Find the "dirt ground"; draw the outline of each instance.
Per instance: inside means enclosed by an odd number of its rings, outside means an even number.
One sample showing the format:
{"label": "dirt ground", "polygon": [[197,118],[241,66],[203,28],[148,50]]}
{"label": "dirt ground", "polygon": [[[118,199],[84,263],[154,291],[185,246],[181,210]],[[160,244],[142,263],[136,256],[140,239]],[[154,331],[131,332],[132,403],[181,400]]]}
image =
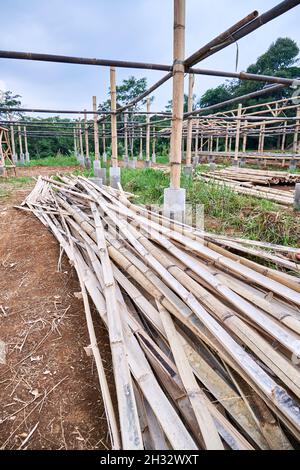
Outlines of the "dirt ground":
{"label": "dirt ground", "polygon": [[[87,356],[84,349],[89,343],[82,301],[76,295],[80,289],[76,274],[64,256],[58,271],[59,247],[56,241],[43,225],[32,215],[14,208],[15,203],[19,205],[29,191],[18,191],[0,201],[0,340],[6,345],[6,364],[2,364],[0,354],[0,449],[109,449],[109,437],[102,398],[93,360]],[[99,317],[94,311],[96,331],[110,386],[113,386],[108,338],[106,331]],[[28,176],[41,173],[40,169],[23,168],[22,172],[29,170]],[[46,174],[52,173],[43,168]]]}

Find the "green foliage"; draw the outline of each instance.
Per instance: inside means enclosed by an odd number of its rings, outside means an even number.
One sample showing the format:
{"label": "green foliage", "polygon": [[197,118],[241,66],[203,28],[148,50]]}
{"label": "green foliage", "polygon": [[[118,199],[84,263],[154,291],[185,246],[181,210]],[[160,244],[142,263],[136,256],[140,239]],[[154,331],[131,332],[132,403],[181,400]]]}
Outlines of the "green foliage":
{"label": "green foliage", "polygon": [[34,159],[29,162],[26,166],[34,167],[35,166],[47,166],[52,167],[67,166],[65,167],[72,166],[78,166],[79,164],[75,156],[49,156],[39,159]]}
{"label": "green foliage", "polygon": [[[0,106],[3,107],[8,107],[15,108],[20,107],[21,103],[20,99],[18,99],[22,97],[19,95],[15,95],[10,91],[6,91],[4,92],[0,90]],[[3,119],[7,120],[11,117],[21,116],[21,113],[16,112],[12,113],[4,112],[0,112],[0,118]]]}
{"label": "green foliage", "polygon": [[[279,38],[270,46],[268,50],[257,59],[256,63],[251,65],[247,68],[247,72],[257,74],[264,75],[279,76],[285,78],[296,78],[300,77],[300,69],[297,65],[298,61],[297,57],[299,53],[299,48],[295,42],[289,38]],[[205,107],[259,90],[265,87],[266,83],[264,82],[240,80],[236,80],[228,81],[227,79],[226,83],[214,88],[207,90],[202,97],[199,103],[201,107]],[[243,102],[244,105],[252,105],[260,102],[264,102],[279,99],[290,96],[294,92],[289,88],[284,88],[275,93],[273,92],[258,99],[248,100]]]}

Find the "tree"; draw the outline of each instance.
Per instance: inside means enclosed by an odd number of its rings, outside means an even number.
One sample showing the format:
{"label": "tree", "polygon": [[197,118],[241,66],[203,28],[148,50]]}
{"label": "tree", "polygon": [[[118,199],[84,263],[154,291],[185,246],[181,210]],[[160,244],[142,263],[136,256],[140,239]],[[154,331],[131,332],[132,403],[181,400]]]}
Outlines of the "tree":
{"label": "tree", "polygon": [[[172,98],[170,101],[169,99],[167,106],[166,104],[165,111],[168,112],[172,112],[173,102]],[[186,94],[184,94],[184,112],[187,112],[188,110],[188,95]],[[193,107],[192,105],[193,110],[195,110],[197,106],[196,105],[196,96],[197,95],[193,94]]]}
{"label": "tree", "polygon": [[[19,95],[15,95],[10,91],[6,91],[4,92],[0,90],[0,103],[1,107],[7,107],[16,108],[21,106],[21,99],[20,101],[21,96]],[[16,116],[22,116],[22,114],[17,112],[18,113],[0,112],[0,118],[3,119],[7,120],[11,117]]]}
{"label": "tree", "polygon": [[[278,76],[286,78],[296,78],[300,77],[300,69],[297,65],[298,61],[297,57],[299,53],[299,49],[296,42],[289,38],[279,38],[272,44],[267,51],[258,58],[255,64],[251,64],[246,71],[249,73],[264,75]],[[200,100],[201,107],[206,107],[217,103],[262,89],[267,85],[265,82],[240,80],[233,80],[214,88],[207,90]],[[264,95],[262,98],[244,102],[244,105],[247,105],[279,99],[290,96],[294,92],[289,88],[284,88],[279,91]]]}

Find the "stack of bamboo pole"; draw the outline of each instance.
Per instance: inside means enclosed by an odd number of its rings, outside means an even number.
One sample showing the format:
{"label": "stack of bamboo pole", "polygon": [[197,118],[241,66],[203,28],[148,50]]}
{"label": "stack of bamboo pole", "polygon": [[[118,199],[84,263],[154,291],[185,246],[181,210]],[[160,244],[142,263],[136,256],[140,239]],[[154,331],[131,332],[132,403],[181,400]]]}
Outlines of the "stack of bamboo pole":
{"label": "stack of bamboo pole", "polygon": [[[128,194],[104,186],[100,188],[86,178],[71,176],[58,179],[39,178],[35,187],[20,207],[32,212],[54,235],[76,270],[81,285],[85,316],[109,425],[112,449],[121,449],[293,449],[300,441],[300,371],[298,366],[300,337],[300,280],[290,272],[272,269],[231,252],[230,242],[242,247],[242,242],[216,238],[175,222],[130,202]],[[95,307],[108,330],[111,348],[117,403],[116,408],[110,395],[91,314],[91,306]]]}
{"label": "stack of bamboo pole", "polygon": [[218,170],[210,173],[210,176],[214,176],[231,180],[238,181],[244,181],[255,184],[262,185],[294,184],[295,184],[300,182],[300,174],[294,173],[289,173],[281,171],[270,171],[253,169],[237,168],[239,169],[229,168],[225,168],[227,169]]}
{"label": "stack of bamboo pole", "polygon": [[217,174],[197,172],[195,175],[195,179],[200,179],[208,183],[212,182],[221,186],[230,188],[233,191],[237,193],[251,196],[262,199],[266,199],[279,204],[286,206],[292,206],[294,203],[294,190],[281,190],[276,188],[266,187],[246,181],[236,181],[232,179],[217,175]]}

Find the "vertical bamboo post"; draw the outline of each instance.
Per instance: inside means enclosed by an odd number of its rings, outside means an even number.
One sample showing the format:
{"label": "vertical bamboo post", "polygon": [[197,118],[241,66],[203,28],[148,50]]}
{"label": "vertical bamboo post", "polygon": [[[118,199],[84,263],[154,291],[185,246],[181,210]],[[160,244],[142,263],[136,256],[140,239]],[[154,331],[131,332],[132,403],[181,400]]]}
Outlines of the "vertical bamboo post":
{"label": "vertical bamboo post", "polygon": [[265,123],[263,123],[262,126],[262,130],[261,145],[261,153],[265,152],[264,151],[265,135]]}
{"label": "vertical bamboo post", "polygon": [[110,173],[110,185],[115,188],[118,189],[119,184],[120,180],[120,169],[118,166],[118,152],[117,129],[117,116],[116,112],[117,108],[116,83],[116,71],[114,67],[110,67],[110,82],[111,104],[111,143],[112,151]]}
{"label": "vertical bamboo post", "polygon": [[217,137],[216,142],[216,152],[219,152],[219,137]]}
{"label": "vertical bamboo post", "polygon": [[103,156],[106,155],[106,134],[105,136],[106,130],[105,124],[103,121],[102,128],[102,136],[103,152]]}
{"label": "vertical bamboo post", "polygon": [[298,138],[299,134],[300,116],[300,106],[298,106],[296,112],[296,119],[294,135],[293,140],[293,150],[292,148],[293,157],[291,161],[290,162],[289,169],[292,170],[296,169],[296,162],[294,158],[295,156],[298,152],[299,148],[299,143]]}
{"label": "vertical bamboo post", "polygon": [[76,133],[76,129],[75,126],[73,130],[74,146],[74,154],[76,158],[77,156],[77,140]]}
{"label": "vertical bamboo post", "polygon": [[25,157],[27,163],[28,161],[29,163],[30,159],[28,148],[27,131],[26,126],[24,126],[24,135],[25,151]]}
{"label": "vertical bamboo post", "polygon": [[128,132],[127,119],[127,115],[125,112],[124,117],[124,151],[125,161],[128,161]]}
{"label": "vertical bamboo post", "polygon": [[258,147],[258,152],[261,153],[261,149],[262,133],[262,123],[260,126],[259,136]]}
{"label": "vertical bamboo post", "polygon": [[239,157],[238,159],[239,153],[240,134],[241,122],[241,120],[240,120],[242,112],[242,106],[241,102],[238,106],[237,117],[238,118],[236,128],[236,136],[235,147],[234,162],[234,166],[237,167],[239,166]]}
{"label": "vertical bamboo post", "polygon": [[178,220],[185,221],[185,190],[180,188],[182,149],[182,135],[183,119],[184,97],[184,79],[185,69],[184,65],[185,55],[185,0],[174,0],[174,26],[173,49],[173,93],[172,125],[170,157],[170,188],[164,191],[164,214],[169,217]]}
{"label": "vertical bamboo post", "polygon": [[110,67],[110,82],[111,104],[111,129],[112,151],[112,167],[118,167],[118,158],[117,135],[117,126],[116,103],[116,71],[114,67]]}
{"label": "vertical bamboo post", "polygon": [[174,29],[173,52],[173,102],[172,123],[171,146],[171,159],[170,163],[171,183],[171,188],[175,189],[179,189],[180,187],[182,136],[183,115],[184,97],[184,76],[185,70],[184,66],[185,52],[185,0],[174,0]]}
{"label": "vertical bamboo post", "polygon": [[287,121],[285,121],[284,125],[284,129],[282,137],[282,141],[281,150],[283,153],[285,150],[286,134]]}
{"label": "vertical bamboo post", "polygon": [[154,126],[152,129],[153,134],[152,143],[152,163],[156,163],[156,129]]}
{"label": "vertical bamboo post", "polygon": [[213,136],[211,135],[209,139],[209,152],[212,153],[213,149]]}
{"label": "vertical bamboo post", "polygon": [[13,161],[15,164],[17,160],[16,149],[15,142],[14,129],[13,125],[10,126],[11,135],[12,151],[12,155]]}
{"label": "vertical bamboo post", "polygon": [[201,153],[203,150],[204,142],[204,138],[203,133],[201,133],[200,144]]}
{"label": "vertical bamboo post", "polygon": [[97,109],[97,100],[96,96],[93,96],[93,109],[94,113],[93,118],[94,116],[94,146],[95,156],[95,160],[100,160],[99,140],[98,120]]}
{"label": "vertical bamboo post", "polygon": [[199,156],[198,155],[199,147],[199,120],[198,118],[196,124],[196,128],[195,145],[195,157]]}
{"label": "vertical bamboo post", "polygon": [[[187,138],[186,159],[186,166],[189,167],[191,166],[192,154],[192,134],[193,118],[189,117],[187,125]],[[188,111],[189,113],[193,111],[193,96],[194,80],[194,76],[193,74],[189,74],[189,80],[188,101]]]}
{"label": "vertical bamboo post", "polygon": [[20,159],[20,163],[23,164],[24,164],[24,159],[23,146],[22,141],[21,126],[18,126],[18,131],[19,145]]}
{"label": "vertical bamboo post", "polygon": [[[146,157],[145,166],[148,167],[151,165],[150,160],[150,115],[148,114],[146,116]],[[150,112],[150,97],[148,97],[147,100],[147,113],[151,113]]]}
{"label": "vertical bamboo post", "polygon": [[294,135],[293,142],[293,153],[294,155],[297,154],[298,148],[298,137],[299,133],[300,117],[300,106],[297,107],[296,118],[297,118],[296,122]]}
{"label": "vertical bamboo post", "polygon": [[139,159],[142,160],[143,160],[143,131],[141,127],[140,132],[140,150]]}
{"label": "vertical bamboo post", "polygon": [[228,153],[228,130],[229,126],[227,123],[226,127],[225,142],[225,153]]}
{"label": "vertical bamboo post", "polygon": [[84,156],[83,147],[82,130],[81,119],[79,119],[79,125],[78,123],[79,129],[79,134],[80,150],[80,157],[83,158]]}
{"label": "vertical bamboo post", "polygon": [[247,141],[247,134],[248,122],[246,119],[244,128],[243,143],[243,147],[242,152],[245,153],[246,153]]}
{"label": "vertical bamboo post", "polygon": [[85,141],[85,151],[86,163],[88,166],[89,156],[89,141],[88,130],[86,108],[84,111],[84,123]]}

